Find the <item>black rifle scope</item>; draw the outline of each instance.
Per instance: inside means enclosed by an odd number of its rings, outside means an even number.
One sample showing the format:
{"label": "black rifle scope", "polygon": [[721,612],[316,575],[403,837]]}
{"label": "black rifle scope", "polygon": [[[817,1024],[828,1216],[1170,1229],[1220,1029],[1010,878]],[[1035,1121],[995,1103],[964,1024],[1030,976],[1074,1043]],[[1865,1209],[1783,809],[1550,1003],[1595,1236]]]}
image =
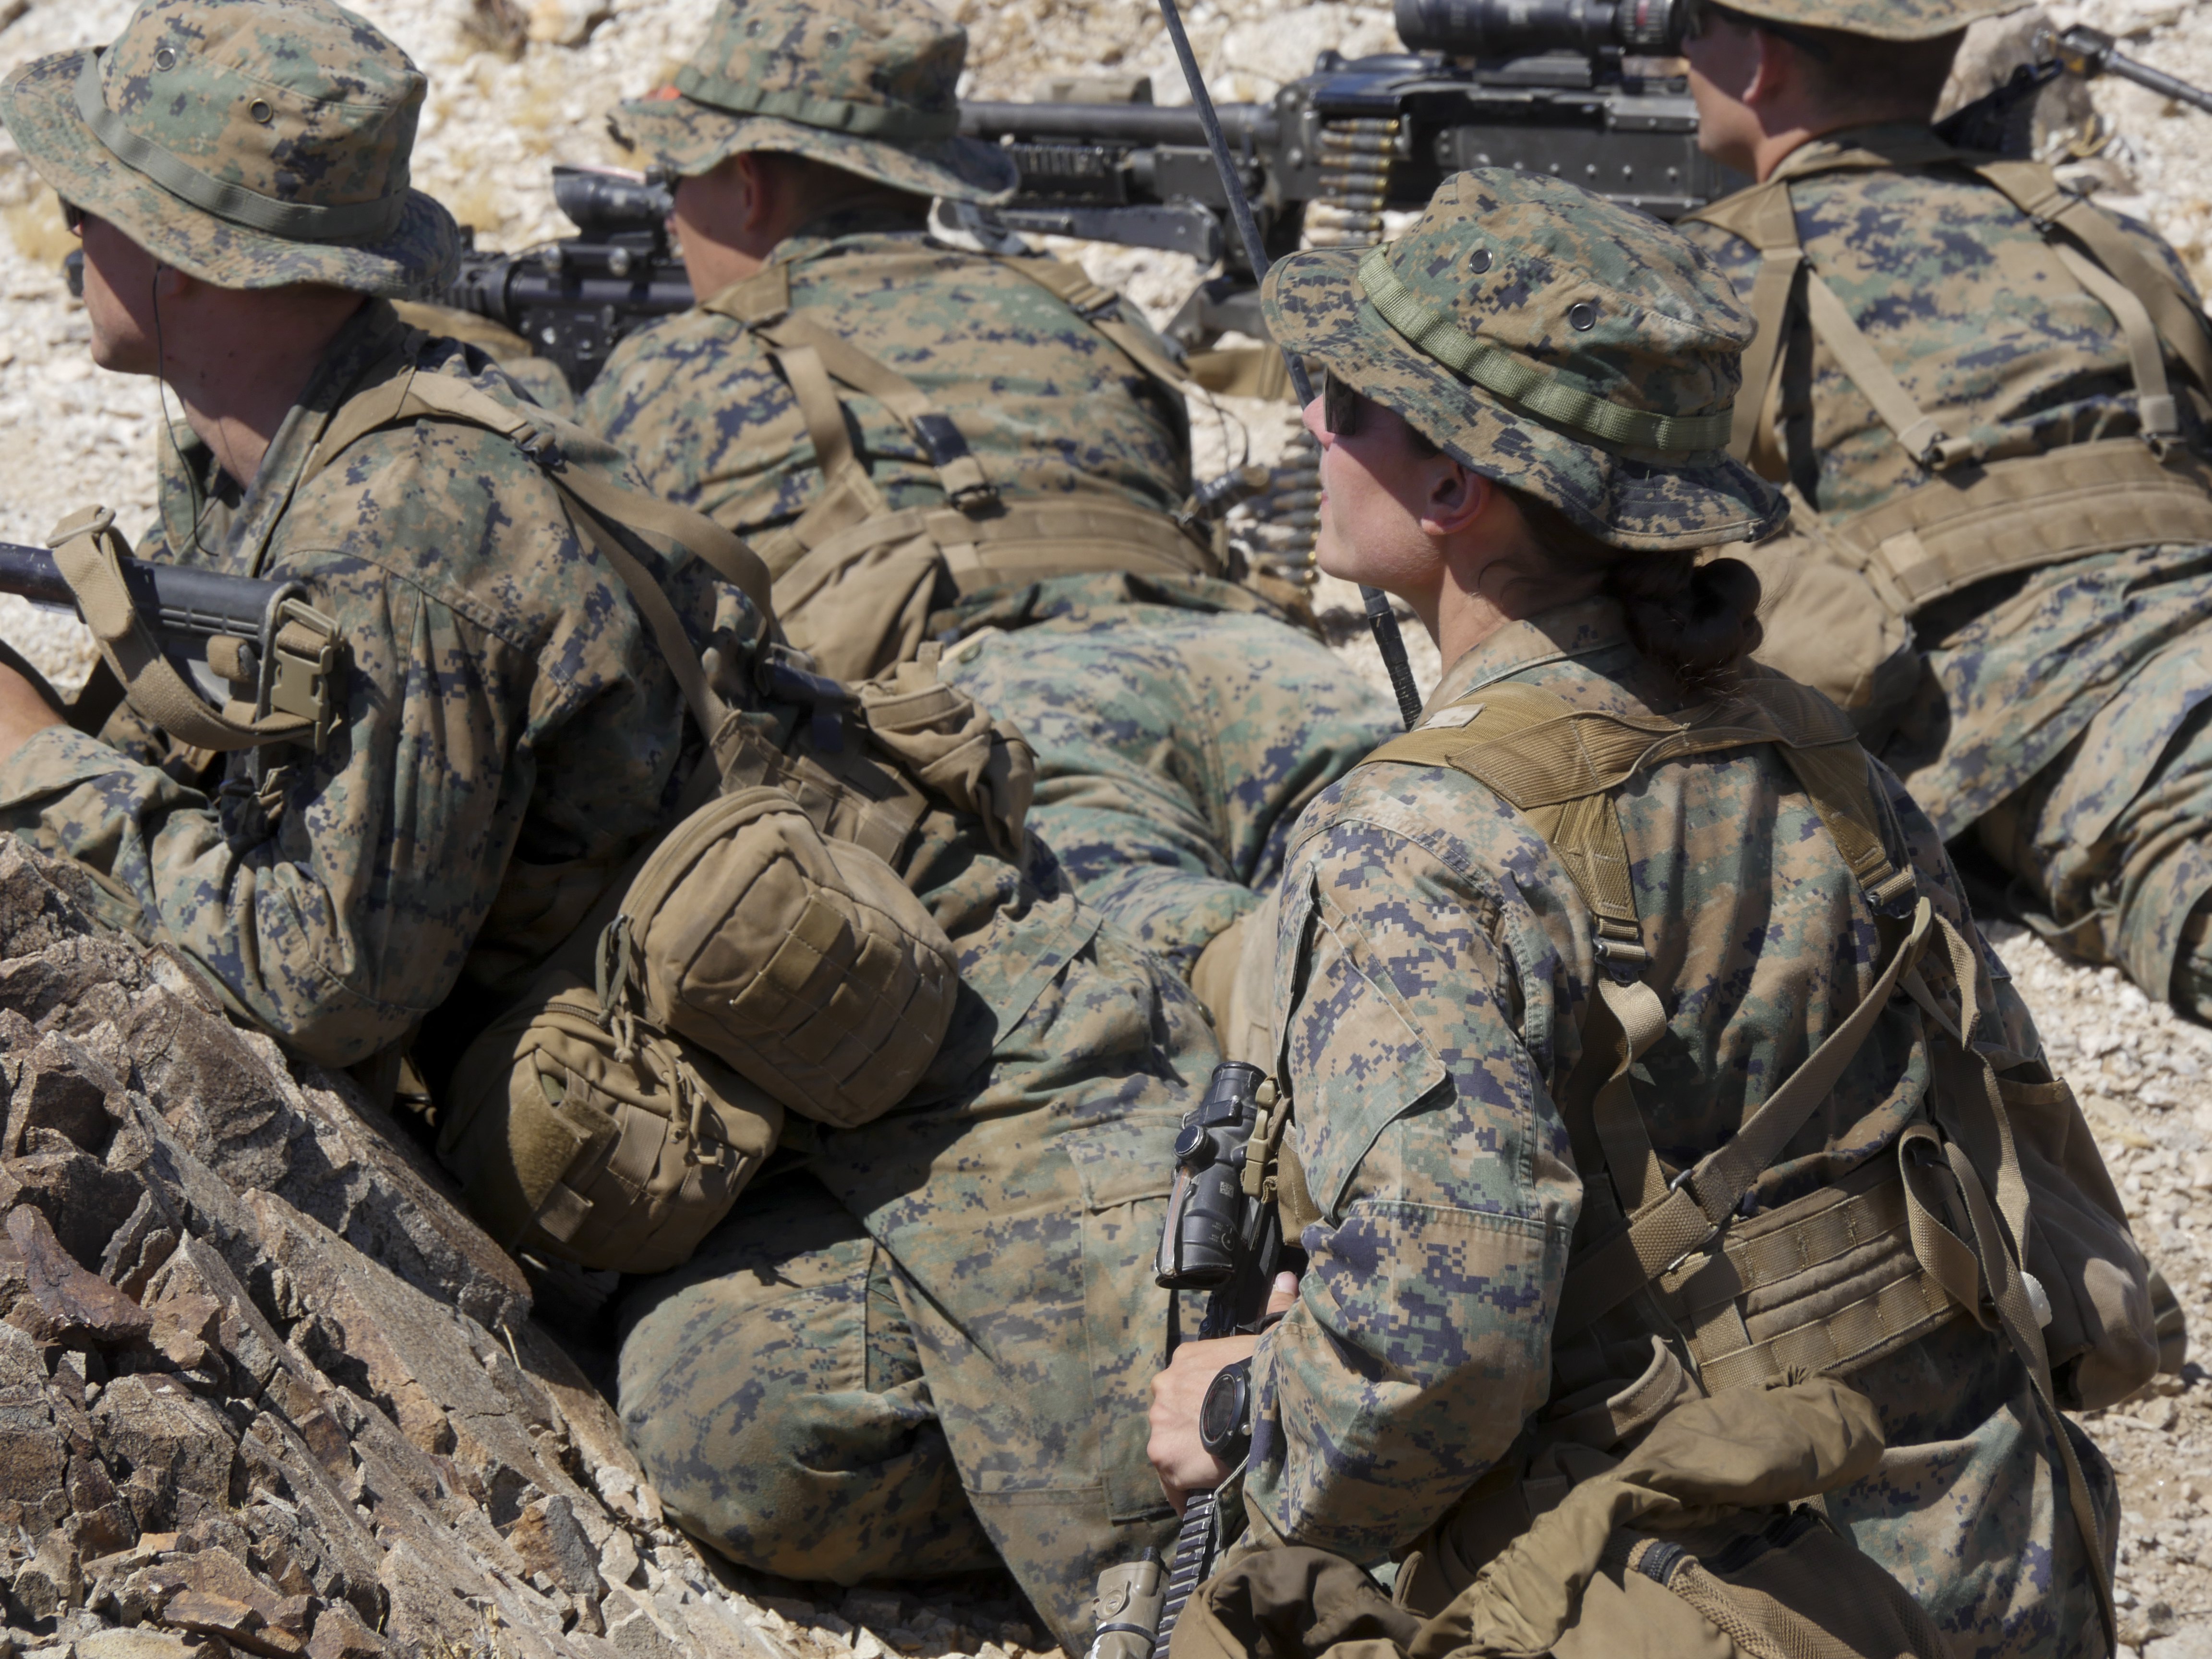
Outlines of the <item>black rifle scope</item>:
{"label": "black rifle scope", "polygon": [[1679,53],[1689,9],[1686,0],[1395,0],[1394,21],[1407,51],[1441,52],[1449,57],[1493,60],[1564,52],[1590,56],[1607,48],[1643,56],[1671,56]]}
{"label": "black rifle scope", "polygon": [[657,176],[649,174],[642,179],[617,172],[557,165],[552,168],[554,193],[557,208],[580,228],[586,238],[596,238],[625,232],[657,231],[672,210],[672,193]]}

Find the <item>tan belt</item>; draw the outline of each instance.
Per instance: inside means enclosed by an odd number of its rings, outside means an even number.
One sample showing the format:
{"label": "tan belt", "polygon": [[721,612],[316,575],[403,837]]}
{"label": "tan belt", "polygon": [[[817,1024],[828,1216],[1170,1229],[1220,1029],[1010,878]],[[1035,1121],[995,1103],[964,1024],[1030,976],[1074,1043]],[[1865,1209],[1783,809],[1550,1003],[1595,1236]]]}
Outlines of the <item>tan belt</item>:
{"label": "tan belt", "polygon": [[1905,1186],[1893,1158],[1884,1158],[1838,1186],[1823,1188],[1771,1213],[1736,1224],[1711,1253],[1698,1255],[1662,1274],[1656,1284],[1661,1304],[1679,1324],[1707,1392],[1759,1386],[1796,1367],[1824,1374],[1845,1375],[1926,1334],[1966,1311],[1916,1256]]}
{"label": "tan belt", "polygon": [[2097,552],[2171,543],[2212,542],[2212,466],[2176,448],[2161,459],[2140,439],[2130,437],[2087,443],[1935,475],[1917,488],[1850,517],[1820,526],[1863,571],[1894,613],[1904,617],[1986,578],[2038,568]]}

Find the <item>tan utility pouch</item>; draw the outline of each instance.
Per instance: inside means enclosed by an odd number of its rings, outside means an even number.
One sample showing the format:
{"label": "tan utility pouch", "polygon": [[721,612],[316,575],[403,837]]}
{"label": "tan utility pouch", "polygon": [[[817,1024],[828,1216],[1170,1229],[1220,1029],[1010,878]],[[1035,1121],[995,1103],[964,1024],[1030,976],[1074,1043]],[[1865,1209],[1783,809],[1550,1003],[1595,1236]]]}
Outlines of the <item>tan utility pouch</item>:
{"label": "tan utility pouch", "polygon": [[1717,1659],[1941,1659],[1949,1652],[1940,1633],[1901,1586],[1804,1504],[1874,1472],[1883,1449],[1877,1419],[1865,1397],[1830,1379],[1688,1402],[1662,1418],[1643,1443],[1618,1462],[1580,1446],[1555,1448],[1559,1496],[1471,1582],[1443,1583],[1416,1557],[1401,1564],[1397,1601],[1350,1562],[1310,1547],[1277,1547],[1252,1552],[1200,1589],[1175,1626],[1172,1659],[1389,1659],[1449,1653],[1455,1659],[1613,1659],[1623,1654],[1693,1654]]}
{"label": "tan utility pouch", "polygon": [[601,944],[601,988],[607,1010],[704,1047],[793,1112],[843,1128],[867,1122],[892,1107],[933,1060],[947,1030],[958,983],[954,950],[941,927],[883,860],[861,848],[825,839],[783,790],[755,787],[723,797],[684,821],[653,853],[632,884]]}
{"label": "tan utility pouch", "polygon": [[472,1212],[505,1249],[542,1252],[606,1270],[648,1274],[681,1265],[725,1214],[775,1146],[784,1119],[781,1104],[696,1048],[629,1022],[608,1019],[592,988],[557,970],[543,976],[528,997],[470,1046],[448,1087],[438,1148],[441,1161],[462,1176]]}

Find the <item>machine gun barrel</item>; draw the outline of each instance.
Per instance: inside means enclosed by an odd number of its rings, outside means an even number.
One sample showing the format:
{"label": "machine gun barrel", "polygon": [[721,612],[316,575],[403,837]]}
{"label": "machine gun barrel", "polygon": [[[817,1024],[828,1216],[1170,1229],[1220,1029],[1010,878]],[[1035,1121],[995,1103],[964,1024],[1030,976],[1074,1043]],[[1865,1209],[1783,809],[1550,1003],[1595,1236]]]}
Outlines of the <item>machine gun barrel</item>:
{"label": "machine gun barrel", "polygon": [[2085,25],[2076,25],[2051,38],[2057,61],[2069,73],[2085,77],[2104,73],[2114,75],[2203,112],[2212,112],[2212,94],[2118,52],[2114,36]]}
{"label": "machine gun barrel", "polygon": [[[1133,104],[1054,102],[965,101],[961,105],[960,130],[964,135],[988,139],[1060,137],[1133,145],[1206,146],[1208,139],[1196,108]],[[1234,104],[1215,106],[1224,134],[1237,145],[1270,146],[1278,140],[1278,125],[1272,105]]]}

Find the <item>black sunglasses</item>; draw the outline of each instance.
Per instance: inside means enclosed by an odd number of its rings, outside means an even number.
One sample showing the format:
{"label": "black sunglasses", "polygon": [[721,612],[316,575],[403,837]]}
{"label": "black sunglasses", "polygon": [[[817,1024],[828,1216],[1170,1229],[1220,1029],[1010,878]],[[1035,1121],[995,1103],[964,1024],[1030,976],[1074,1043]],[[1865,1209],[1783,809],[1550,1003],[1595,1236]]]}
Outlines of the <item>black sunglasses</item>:
{"label": "black sunglasses", "polygon": [[1324,368],[1322,390],[1324,428],[1334,437],[1348,437],[1358,432],[1364,401],[1364,396],[1331,372]]}
{"label": "black sunglasses", "polygon": [[59,203],[66,228],[73,234],[80,231],[87,216],[84,210],[65,198],[59,198]]}

